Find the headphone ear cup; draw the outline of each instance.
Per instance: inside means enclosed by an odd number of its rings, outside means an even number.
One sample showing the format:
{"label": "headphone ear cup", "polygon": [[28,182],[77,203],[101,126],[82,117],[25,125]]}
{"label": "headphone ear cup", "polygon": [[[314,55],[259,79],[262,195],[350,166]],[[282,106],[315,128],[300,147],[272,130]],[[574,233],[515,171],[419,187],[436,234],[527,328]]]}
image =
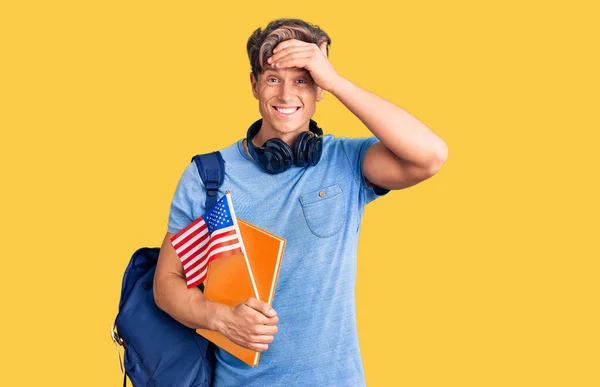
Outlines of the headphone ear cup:
{"label": "headphone ear cup", "polygon": [[294,156],[292,151],[286,142],[278,138],[274,138],[269,140],[265,144],[265,148],[271,147],[277,149],[282,155],[284,159],[288,159],[292,165],[294,161]]}
{"label": "headphone ear cup", "polygon": [[305,167],[308,165],[308,161],[307,146],[313,135],[309,132],[302,132],[299,136],[294,145],[295,164],[300,167]]}
{"label": "headphone ear cup", "polygon": [[307,160],[309,165],[313,166],[317,165],[320,160],[322,153],[322,136],[310,138],[307,144]]}
{"label": "headphone ear cup", "polygon": [[288,169],[294,162],[294,157],[290,148],[283,140],[276,138],[267,140],[264,145],[264,151],[266,156],[261,162],[268,171],[272,173],[279,173]]}
{"label": "headphone ear cup", "polygon": [[263,169],[267,172],[271,174],[276,174],[281,172],[285,170],[282,159],[281,154],[272,148],[269,148],[264,150],[261,154],[259,160],[258,160]]}

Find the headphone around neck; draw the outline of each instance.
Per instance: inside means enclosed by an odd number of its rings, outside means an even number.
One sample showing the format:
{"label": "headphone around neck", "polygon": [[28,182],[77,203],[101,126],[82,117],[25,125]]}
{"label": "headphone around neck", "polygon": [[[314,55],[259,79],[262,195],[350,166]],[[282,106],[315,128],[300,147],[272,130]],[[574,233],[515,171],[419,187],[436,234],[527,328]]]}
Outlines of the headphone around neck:
{"label": "headphone around neck", "polygon": [[252,139],[258,134],[262,124],[262,118],[251,125],[247,132],[247,141],[248,151],[256,162],[267,172],[271,174],[277,174],[285,171],[293,165],[301,167],[314,166],[319,162],[322,152],[322,139],[323,133],[322,129],[318,127],[316,122],[310,119],[309,130],[301,133],[291,149],[284,141],[278,138],[273,138],[266,141],[261,148],[257,147],[252,143]]}

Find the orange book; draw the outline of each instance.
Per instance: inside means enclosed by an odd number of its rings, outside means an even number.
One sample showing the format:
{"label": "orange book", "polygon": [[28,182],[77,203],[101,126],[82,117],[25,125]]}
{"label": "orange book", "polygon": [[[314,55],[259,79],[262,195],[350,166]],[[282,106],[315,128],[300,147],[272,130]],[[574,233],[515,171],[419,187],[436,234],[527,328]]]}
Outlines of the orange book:
{"label": "orange book", "polygon": [[[204,294],[211,300],[232,306],[240,303],[249,298],[253,297],[272,305],[285,243],[284,239],[238,218],[237,220],[246,257],[242,254],[237,254],[216,259],[209,263],[207,278],[204,283]],[[258,365],[260,352],[249,350],[234,343],[218,332],[204,329],[197,329],[198,333],[228,352],[251,366]]]}

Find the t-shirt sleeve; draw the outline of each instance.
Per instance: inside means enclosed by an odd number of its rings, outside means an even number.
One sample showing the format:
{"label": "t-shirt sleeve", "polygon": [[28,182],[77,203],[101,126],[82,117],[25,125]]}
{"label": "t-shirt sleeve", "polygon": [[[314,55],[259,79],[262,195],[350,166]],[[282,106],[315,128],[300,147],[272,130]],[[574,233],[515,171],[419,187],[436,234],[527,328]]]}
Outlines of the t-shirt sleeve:
{"label": "t-shirt sleeve", "polygon": [[373,187],[368,186],[363,171],[363,164],[364,158],[369,147],[380,141],[374,136],[364,138],[342,138],[342,146],[351,165],[353,176],[360,186],[361,196],[364,205],[388,193],[389,190],[377,186]]}
{"label": "t-shirt sleeve", "polygon": [[194,163],[190,163],[183,173],[178,183],[170,206],[170,210],[168,222],[168,232],[175,234],[177,233],[204,213],[205,199],[205,190],[204,185],[201,180],[197,169]]}

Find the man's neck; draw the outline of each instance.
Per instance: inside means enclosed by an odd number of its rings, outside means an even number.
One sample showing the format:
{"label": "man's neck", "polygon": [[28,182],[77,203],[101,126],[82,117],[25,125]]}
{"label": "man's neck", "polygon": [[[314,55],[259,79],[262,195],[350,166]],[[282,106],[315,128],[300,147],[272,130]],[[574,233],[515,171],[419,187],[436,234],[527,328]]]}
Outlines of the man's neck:
{"label": "man's neck", "polygon": [[262,147],[263,144],[268,140],[274,138],[278,138],[284,141],[288,146],[292,147],[295,142],[300,134],[304,131],[309,131],[308,125],[303,129],[288,133],[284,133],[278,132],[274,130],[263,120],[261,128],[257,134],[252,140],[253,144],[258,147]]}

